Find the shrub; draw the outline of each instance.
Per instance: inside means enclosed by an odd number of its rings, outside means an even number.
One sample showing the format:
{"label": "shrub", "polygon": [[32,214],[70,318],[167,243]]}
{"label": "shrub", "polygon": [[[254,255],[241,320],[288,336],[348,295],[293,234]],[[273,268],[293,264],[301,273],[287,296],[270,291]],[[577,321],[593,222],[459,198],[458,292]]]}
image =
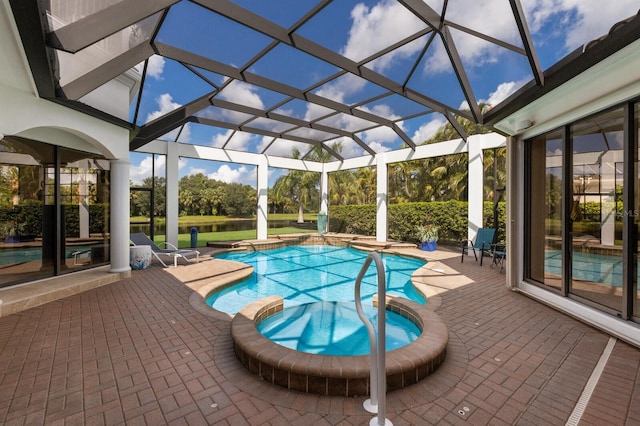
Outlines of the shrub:
{"label": "shrub", "polygon": [[[420,202],[389,205],[388,214],[388,235],[390,239],[417,242],[416,227],[429,224],[436,226],[439,231],[438,241],[445,243],[459,243],[467,238],[468,218],[467,212],[468,202],[452,200],[441,202]],[[329,216],[329,231],[334,232],[345,232],[366,235],[375,235],[376,229],[376,205],[345,206],[331,206]],[[498,240],[504,240],[505,236],[504,225],[506,221],[506,210],[504,201],[498,204],[498,223],[497,236]],[[485,202],[483,212],[485,220],[484,227],[493,227],[493,202]]]}

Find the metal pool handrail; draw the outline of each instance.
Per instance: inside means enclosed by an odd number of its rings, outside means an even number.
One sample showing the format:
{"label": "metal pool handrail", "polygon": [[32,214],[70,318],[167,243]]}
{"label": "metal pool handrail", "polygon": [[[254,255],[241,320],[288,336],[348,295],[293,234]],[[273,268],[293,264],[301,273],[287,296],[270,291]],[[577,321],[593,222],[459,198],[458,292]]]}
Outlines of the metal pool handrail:
{"label": "metal pool handrail", "polygon": [[[369,337],[371,358],[370,369],[370,398],[363,403],[364,408],[371,413],[377,413],[377,426],[393,425],[386,417],[386,401],[385,397],[386,385],[386,327],[386,282],[384,265],[379,254],[372,251],[367,257],[359,273],[355,283],[355,302],[357,314],[367,329]],[[378,340],[373,326],[362,310],[362,303],[360,295],[361,281],[372,261],[376,264],[378,283]],[[371,420],[370,425],[375,426],[375,418]]]}

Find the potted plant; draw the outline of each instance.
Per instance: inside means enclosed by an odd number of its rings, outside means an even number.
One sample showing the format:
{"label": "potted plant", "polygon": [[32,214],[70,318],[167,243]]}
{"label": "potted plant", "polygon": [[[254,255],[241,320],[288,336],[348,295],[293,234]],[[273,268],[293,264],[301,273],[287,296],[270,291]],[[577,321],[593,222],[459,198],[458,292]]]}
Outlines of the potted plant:
{"label": "potted plant", "polygon": [[19,224],[15,221],[7,221],[0,226],[0,231],[3,234],[5,243],[13,243],[20,242],[20,234],[24,226],[23,224]]}
{"label": "potted plant", "polygon": [[427,225],[422,225],[417,227],[417,234],[420,244],[420,249],[427,251],[432,251],[436,250],[436,243],[438,239],[438,229],[435,225],[429,224]]}

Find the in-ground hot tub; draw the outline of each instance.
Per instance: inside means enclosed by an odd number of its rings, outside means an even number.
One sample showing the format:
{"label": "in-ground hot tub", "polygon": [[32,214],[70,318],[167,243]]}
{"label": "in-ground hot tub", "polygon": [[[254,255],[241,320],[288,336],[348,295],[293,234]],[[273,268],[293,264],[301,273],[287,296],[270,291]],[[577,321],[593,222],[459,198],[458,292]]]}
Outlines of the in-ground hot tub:
{"label": "in-ground hot tub", "polygon": [[[232,321],[231,330],[235,353],[242,364],[252,373],[271,383],[294,390],[325,395],[348,396],[369,395],[370,355],[348,356],[322,355],[302,352],[285,347],[271,341],[258,332],[256,325],[266,318],[283,309],[283,298],[270,296],[252,303],[237,313]],[[448,329],[438,315],[424,306],[403,298],[387,296],[387,310],[392,311],[412,320],[422,330],[419,336],[414,342],[386,353],[387,390],[393,390],[416,383],[433,372],[444,361],[448,339]]]}

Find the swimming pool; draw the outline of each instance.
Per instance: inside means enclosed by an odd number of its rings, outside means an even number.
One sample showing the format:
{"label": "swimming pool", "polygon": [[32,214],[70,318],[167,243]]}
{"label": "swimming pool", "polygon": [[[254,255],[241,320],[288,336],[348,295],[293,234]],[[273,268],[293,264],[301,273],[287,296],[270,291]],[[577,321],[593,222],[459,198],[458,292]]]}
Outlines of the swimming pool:
{"label": "swimming pool", "polygon": [[[8,265],[42,260],[42,247],[21,247],[19,248],[7,248],[0,250],[0,265]],[[65,258],[69,259],[74,258],[73,253],[77,251],[87,251],[93,246],[88,245],[84,246],[71,246],[65,248]]]}
{"label": "swimming pool", "polygon": [[[620,287],[622,283],[622,268],[623,264],[621,256],[609,256],[598,254],[575,252],[572,255],[572,276],[575,279],[597,283],[608,284],[616,287]],[[562,272],[562,258],[561,251],[557,250],[545,250],[545,273],[561,276]]]}
{"label": "swimming pool", "polygon": [[[368,253],[348,247],[325,245],[302,245],[285,247],[276,249],[246,252],[231,252],[214,256],[220,259],[239,261],[254,266],[254,272],[251,277],[242,282],[210,295],[206,299],[207,304],[218,310],[231,314],[235,314],[246,305],[269,295],[277,295],[285,299],[285,306],[322,301],[353,301],[355,280]],[[387,294],[404,297],[422,304],[426,302],[425,298],[414,289],[410,278],[412,273],[426,263],[422,260],[401,256],[382,254],[386,272]],[[375,267],[372,263],[362,282],[361,292],[363,303],[371,305],[372,296],[377,292],[377,281]]]}
{"label": "swimming pool", "polygon": [[[346,356],[370,354],[369,338],[365,326],[358,316],[355,308],[354,303],[330,301],[332,302],[317,302],[298,305],[287,308],[262,320],[257,326],[258,331],[264,336],[274,342],[283,346],[303,352],[316,354]],[[420,328],[411,320],[393,311],[386,311],[386,350],[390,351],[404,346],[415,340],[421,333]],[[377,308],[367,305],[362,307],[364,312],[369,318],[375,327],[377,323]]]}

